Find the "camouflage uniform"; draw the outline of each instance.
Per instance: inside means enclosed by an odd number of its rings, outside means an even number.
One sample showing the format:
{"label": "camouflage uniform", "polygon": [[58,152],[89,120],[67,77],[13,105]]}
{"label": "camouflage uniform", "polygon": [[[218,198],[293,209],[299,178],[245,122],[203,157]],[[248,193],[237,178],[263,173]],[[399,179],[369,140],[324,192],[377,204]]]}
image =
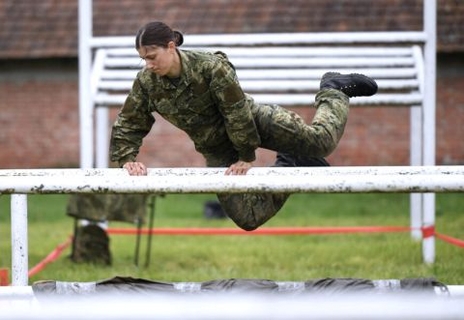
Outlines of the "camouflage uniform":
{"label": "camouflage uniform", "polygon": [[73,244],[72,243],[71,261],[79,263],[82,262],[89,262],[108,265],[111,265],[110,239],[107,233],[97,222],[117,221],[142,224],[146,213],[148,195],[130,194],[72,194],[69,199],[66,210],[68,215],[78,219],[85,219],[87,224],[83,226],[75,225]]}
{"label": "camouflage uniform", "polygon": [[67,214],[76,218],[89,220],[94,222],[113,221],[117,221],[133,223],[142,223],[146,214],[147,202],[148,195],[130,194],[74,194],[70,196],[67,206]]}
{"label": "camouflage uniform", "polygon": [[[143,139],[150,131],[155,120],[152,113],[156,112],[168,121],[188,134],[194,143],[196,150],[205,157],[208,167],[227,167],[239,160],[250,162],[255,161],[255,150],[260,147],[300,157],[324,157],[331,153],[337,145],[343,133],[347,119],[349,99],[342,91],[330,89],[320,91],[316,96],[316,112],[311,125],[306,124],[302,118],[295,113],[276,105],[265,105],[256,103],[253,98],[242,91],[233,66],[223,52],[212,53],[179,50],[182,66],[182,72],[178,83],[147,70],[140,71],[113,127],[110,146],[111,160],[119,162],[120,166],[129,161],[135,161]],[[281,208],[288,196],[287,194],[219,194],[218,197],[227,215],[232,218],[237,225],[246,230],[253,230],[268,220]]]}

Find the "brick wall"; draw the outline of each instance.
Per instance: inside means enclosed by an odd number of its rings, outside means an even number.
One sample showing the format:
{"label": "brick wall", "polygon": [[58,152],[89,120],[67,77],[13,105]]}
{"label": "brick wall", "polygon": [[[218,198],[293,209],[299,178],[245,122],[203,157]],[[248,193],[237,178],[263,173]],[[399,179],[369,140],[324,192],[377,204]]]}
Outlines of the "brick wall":
{"label": "brick wall", "polygon": [[[75,61],[64,66],[54,63],[46,63],[38,67],[36,62],[23,66],[16,66],[13,74],[3,67],[0,72],[0,168],[24,168],[77,167],[79,163],[79,117],[78,106],[77,67]],[[328,158],[333,165],[409,165],[409,108],[364,108],[356,107],[351,110],[345,134],[335,152]],[[462,123],[464,116],[464,83],[462,58],[446,57],[440,59],[437,83],[437,164],[464,164],[464,127]],[[152,167],[204,166],[203,158],[194,151],[193,146],[184,133],[157,117],[157,122],[144,143],[139,159]],[[274,152],[259,150],[257,165],[269,165],[273,163]],[[309,108],[294,109],[301,114],[309,121],[315,111]],[[111,122],[115,117],[117,110],[111,110]]]}
{"label": "brick wall", "polygon": [[[1,128],[0,135],[0,142],[2,151],[0,155],[0,167],[5,168],[28,168],[76,165],[78,161],[78,116],[76,103],[77,99],[77,86],[75,82],[69,83],[43,83],[34,81],[18,84],[2,84],[0,91],[1,101],[0,106],[1,110],[0,123]],[[58,93],[55,88],[59,89]]]}

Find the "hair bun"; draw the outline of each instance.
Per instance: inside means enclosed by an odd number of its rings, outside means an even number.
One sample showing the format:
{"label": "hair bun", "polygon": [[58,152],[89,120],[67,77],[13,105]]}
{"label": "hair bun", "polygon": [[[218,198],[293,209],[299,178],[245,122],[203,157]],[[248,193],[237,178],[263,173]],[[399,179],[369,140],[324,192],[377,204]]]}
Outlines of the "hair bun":
{"label": "hair bun", "polygon": [[180,46],[182,45],[184,41],[183,34],[180,32],[176,30],[174,30],[173,33],[174,33],[174,37],[175,37],[174,41],[176,45],[176,46]]}

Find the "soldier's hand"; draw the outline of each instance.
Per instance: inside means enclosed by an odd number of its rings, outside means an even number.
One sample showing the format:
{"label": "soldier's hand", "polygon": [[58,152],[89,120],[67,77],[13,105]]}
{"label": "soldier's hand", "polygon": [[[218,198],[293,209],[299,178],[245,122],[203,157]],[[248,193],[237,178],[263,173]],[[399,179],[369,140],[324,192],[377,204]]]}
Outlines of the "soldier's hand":
{"label": "soldier's hand", "polygon": [[129,173],[131,175],[136,176],[147,175],[147,169],[145,165],[143,163],[139,162],[128,162],[123,165],[123,166]]}
{"label": "soldier's hand", "polygon": [[240,160],[233,164],[226,170],[225,175],[245,175],[252,166],[252,163],[250,162],[240,161]]}

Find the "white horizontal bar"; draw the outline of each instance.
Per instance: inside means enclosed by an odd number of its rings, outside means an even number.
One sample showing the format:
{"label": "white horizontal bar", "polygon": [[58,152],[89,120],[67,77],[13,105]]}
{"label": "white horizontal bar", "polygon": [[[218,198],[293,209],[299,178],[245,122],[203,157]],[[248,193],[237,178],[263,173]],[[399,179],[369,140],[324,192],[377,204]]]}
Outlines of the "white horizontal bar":
{"label": "white horizontal bar", "polygon": [[[321,68],[309,69],[294,68],[276,69],[275,70],[258,68],[253,70],[243,69],[238,69],[237,72],[238,79],[315,79],[320,81],[322,75],[326,72],[334,70]],[[376,79],[405,79],[416,78],[417,74],[417,70],[413,68],[338,68],[335,71],[343,73],[352,73],[356,72],[368,75]],[[117,79],[134,80],[140,68],[136,69],[107,69],[101,71],[101,79]]]}
{"label": "white horizontal bar", "polygon": [[157,292],[152,293],[132,291],[134,292],[104,293],[85,295],[60,295],[46,296],[36,305],[11,304],[1,310],[0,319],[17,320],[29,320],[104,319],[121,320],[125,319],[176,320],[220,319],[225,320],[248,319],[252,320],[287,319],[328,319],[335,320],[356,319],[360,320],[417,319],[431,319],[450,320],[463,319],[464,313],[461,299],[439,297],[422,293],[377,294],[370,292],[333,293],[319,292],[304,294],[285,294],[267,293],[239,291],[223,292],[207,291],[200,294],[180,294]]}
{"label": "white horizontal bar", "polygon": [[[413,175],[464,175],[464,166],[456,165],[447,166],[445,165],[439,165],[435,166],[342,166],[320,167],[252,167],[246,175],[257,176],[266,176],[271,175],[282,176],[302,176],[325,175],[329,176],[336,175],[402,175],[406,176]],[[126,169],[112,168],[94,168],[80,169],[70,168],[68,169],[0,169],[0,177],[24,177],[28,176],[32,177],[36,176],[40,177],[55,176],[94,176],[98,177],[111,176],[128,176]],[[205,176],[224,175],[226,168],[183,167],[168,168],[148,168],[148,176]]]}
{"label": "white horizontal bar", "polygon": [[[422,105],[423,97],[420,93],[415,94],[377,94],[371,97],[355,97],[350,100],[351,105],[365,106],[370,105],[401,106]],[[277,94],[252,94],[252,97],[259,103],[268,104],[291,105],[304,105],[308,106],[313,104],[315,100],[315,94]],[[119,94],[111,95],[107,93],[100,93],[94,96],[94,101],[97,105],[108,106],[119,106],[123,104],[127,97],[125,94]]]}
{"label": "white horizontal bar", "polygon": [[[415,78],[417,75],[417,71],[413,68],[348,68],[344,67],[335,69],[319,68],[308,69],[304,68],[294,69],[296,68],[274,69],[276,70],[258,68],[253,70],[241,69],[237,69],[237,75],[239,79],[253,79],[257,78],[276,79],[305,79],[309,78],[320,80],[324,73],[331,71],[336,71],[342,73],[362,73],[377,79],[381,78],[385,79],[394,78]],[[105,71],[109,73],[110,71]]]}
{"label": "white horizontal bar", "polygon": [[[256,79],[254,80],[244,80],[240,81],[241,86],[245,92],[250,91],[270,92],[275,91],[291,91],[289,90],[298,91],[318,91],[320,87],[320,80],[304,80],[300,79],[296,80],[294,79],[288,80],[280,79],[260,80]],[[418,80],[410,80],[401,79],[397,80],[381,80],[377,81],[379,90],[386,89],[414,89],[419,90],[419,84]],[[118,91],[122,90],[129,91],[132,87],[134,81],[126,81],[124,80],[114,81],[103,80],[98,83],[98,88],[111,91]]]}
{"label": "white horizontal bar", "polygon": [[241,176],[208,175],[200,176],[160,176],[155,179],[150,176],[66,176],[30,177],[26,176],[8,177],[3,177],[0,182],[0,194],[37,194],[102,193],[137,193],[154,194],[199,193],[243,193],[254,192],[273,193],[277,192],[300,193],[329,193],[386,192],[390,193],[407,192],[464,192],[464,175],[435,174],[425,175],[405,175],[391,174],[379,175],[341,174],[339,175],[331,175],[329,180],[326,175],[298,176],[292,175],[285,179],[278,176],[255,176],[251,175]]}
{"label": "white horizontal bar", "polygon": [[[257,56],[252,57],[230,57],[230,60],[237,69],[242,68],[279,68],[298,67],[309,68],[313,67],[326,68],[339,68],[354,67],[358,68],[365,67],[410,67],[415,65],[415,60],[411,57],[333,57],[319,57],[315,58],[305,57],[273,57],[269,58]],[[119,57],[117,58],[107,58],[104,62],[105,66],[109,68],[141,68],[145,65],[144,61],[136,57]]]}
{"label": "white horizontal bar", "polygon": [[[184,35],[184,46],[232,46],[255,45],[282,44],[300,45],[301,44],[330,44],[339,43],[350,44],[373,43],[425,43],[427,36],[425,32],[421,31],[403,32],[329,32],[307,33],[274,33],[232,34],[188,34]],[[107,47],[121,47],[134,46],[134,36],[115,36],[113,37],[92,37],[89,41],[90,46],[94,48]]]}
{"label": "white horizontal bar", "polygon": [[[254,57],[258,56],[267,57],[299,57],[303,56],[310,57],[314,57],[321,56],[325,57],[338,56],[362,56],[383,57],[406,56],[413,56],[413,51],[411,46],[405,47],[367,47],[363,46],[351,47],[344,46],[316,47],[298,47],[292,46],[290,51],[288,47],[279,46],[259,47],[242,46],[232,47],[188,47],[182,46],[181,50],[199,50],[212,52],[219,51],[225,52],[229,58],[234,57]],[[141,59],[132,44],[127,48],[118,48],[98,49],[104,50],[108,56],[115,57],[135,57]]]}

